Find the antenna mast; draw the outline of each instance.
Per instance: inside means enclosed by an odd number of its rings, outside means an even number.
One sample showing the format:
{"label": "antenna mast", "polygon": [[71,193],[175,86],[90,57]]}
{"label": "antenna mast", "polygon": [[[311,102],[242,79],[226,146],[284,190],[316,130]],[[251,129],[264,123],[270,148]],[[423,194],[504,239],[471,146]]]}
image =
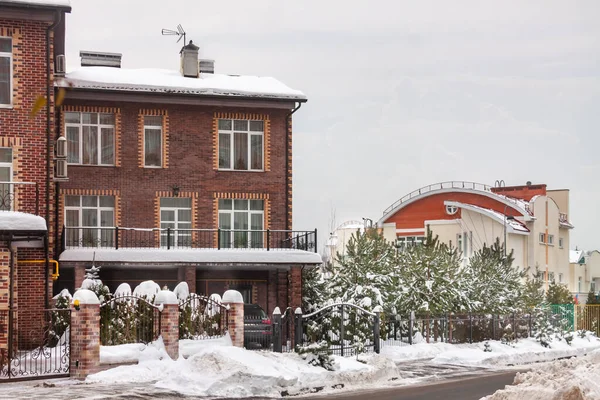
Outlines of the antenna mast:
{"label": "antenna mast", "polygon": [[171,36],[176,35],[174,36],[179,36],[177,43],[183,39],[184,43],[185,46],[186,42],[186,33],[181,24],[177,24],[177,30],[166,29],[162,29],[161,34],[164,35]]}

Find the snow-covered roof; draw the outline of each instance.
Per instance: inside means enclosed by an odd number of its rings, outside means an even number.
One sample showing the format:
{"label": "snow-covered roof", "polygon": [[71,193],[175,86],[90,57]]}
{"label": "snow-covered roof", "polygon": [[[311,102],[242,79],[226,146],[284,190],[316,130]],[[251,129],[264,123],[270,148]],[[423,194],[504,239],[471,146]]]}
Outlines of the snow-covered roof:
{"label": "snow-covered roof", "polygon": [[163,249],[108,249],[84,248],[82,249],[67,249],[60,256],[60,261],[93,261],[94,253],[96,262],[138,262],[147,263],[178,262],[214,263],[281,264],[322,264],[321,256],[317,253],[299,250],[284,250],[268,251],[264,250],[210,249],[171,250]]}
{"label": "snow-covered roof", "polygon": [[582,260],[584,256],[584,251],[582,250],[570,250],[569,255],[569,261],[571,264],[580,263]]}
{"label": "snow-covered roof", "polygon": [[11,5],[13,4],[17,6],[33,6],[48,7],[67,8],[71,8],[70,0],[0,0],[0,4],[7,4]]}
{"label": "snow-covered roof", "polygon": [[160,69],[126,69],[110,67],[83,67],[67,73],[64,79],[57,80],[55,85],[59,87],[69,87],[83,89],[173,94],[207,96],[215,96],[246,97],[272,99],[285,99],[297,101],[306,101],[306,97],[301,91],[292,89],[274,78],[268,77],[230,75],[201,73],[199,78],[183,77],[179,71]]}
{"label": "snow-covered roof", "polygon": [[515,219],[509,219],[502,213],[491,209],[487,209],[479,206],[452,201],[445,201],[444,204],[449,205],[455,206],[460,208],[472,211],[485,215],[492,219],[493,219],[502,224],[506,224],[509,233],[528,235],[530,231],[524,224],[519,221]]}
{"label": "snow-covered roof", "polygon": [[38,216],[26,213],[11,211],[0,211],[0,231],[45,231],[47,230],[45,218]]}

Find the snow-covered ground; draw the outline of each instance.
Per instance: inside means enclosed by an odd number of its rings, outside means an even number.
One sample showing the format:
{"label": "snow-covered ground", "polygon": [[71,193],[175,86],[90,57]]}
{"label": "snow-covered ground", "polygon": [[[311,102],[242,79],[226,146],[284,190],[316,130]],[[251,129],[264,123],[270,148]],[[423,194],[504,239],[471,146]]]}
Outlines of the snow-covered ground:
{"label": "snow-covered ground", "polygon": [[485,342],[471,344],[421,343],[410,346],[383,346],[381,354],[397,362],[410,361],[420,359],[430,359],[433,363],[481,366],[492,366],[501,367],[515,365],[520,365],[548,361],[560,358],[582,355],[595,349],[600,349],[600,340],[588,332],[584,339],[575,334],[571,346],[564,340],[553,339],[550,343],[550,348],[545,348],[533,338],[523,339],[509,345],[503,344],[498,341],[489,341],[489,351],[485,352]]}
{"label": "snow-covered ground", "polygon": [[484,398],[488,400],[519,400],[523,399],[534,400],[571,400],[600,399],[600,350],[595,350],[586,356],[557,361],[541,366],[534,367],[531,371],[517,374],[513,385],[498,391],[492,395]]}
{"label": "snow-covered ground", "polygon": [[427,359],[430,365],[461,365],[479,368],[478,373],[483,372],[484,368],[504,368],[511,365],[520,365],[586,354],[600,348],[600,340],[588,334],[584,339],[576,335],[571,345],[555,339],[551,343],[551,348],[545,348],[533,339],[525,339],[508,346],[497,341],[489,341],[488,352],[484,343],[453,345],[445,343],[426,344],[421,343],[410,346],[383,346],[381,355],[372,354],[349,358],[335,357],[335,371],[330,371],[310,365],[300,356],[294,353],[281,354],[269,352],[251,351],[233,347],[228,336],[220,339],[202,340],[184,340],[180,342],[180,359],[172,360],[167,357],[161,339],[147,346],[136,344],[101,347],[101,362],[105,364],[120,363],[135,363],[114,368],[89,376],[85,383],[115,385],[148,383],[159,389],[169,390],[186,395],[224,397],[248,397],[252,396],[273,397],[319,392],[337,391],[411,384],[423,381],[426,377],[405,373],[410,367],[406,362]]}

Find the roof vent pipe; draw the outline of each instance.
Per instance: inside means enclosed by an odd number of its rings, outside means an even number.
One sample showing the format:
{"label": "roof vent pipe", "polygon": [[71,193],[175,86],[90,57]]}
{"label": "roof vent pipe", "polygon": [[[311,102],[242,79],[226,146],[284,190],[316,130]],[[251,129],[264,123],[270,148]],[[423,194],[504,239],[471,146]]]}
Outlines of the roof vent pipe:
{"label": "roof vent pipe", "polygon": [[182,48],[180,52],[181,58],[181,72],[184,77],[198,78],[199,74],[199,68],[198,55],[199,47],[193,44],[192,39],[188,44]]}
{"label": "roof vent pipe", "polygon": [[93,52],[95,51],[80,51],[81,63],[81,67],[94,66],[100,66],[120,68],[121,66],[122,53]]}

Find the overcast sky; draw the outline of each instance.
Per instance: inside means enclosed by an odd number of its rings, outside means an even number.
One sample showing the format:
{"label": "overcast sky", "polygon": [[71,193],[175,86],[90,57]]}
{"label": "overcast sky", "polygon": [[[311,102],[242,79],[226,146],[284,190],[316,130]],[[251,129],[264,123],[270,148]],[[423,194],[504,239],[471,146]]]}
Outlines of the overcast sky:
{"label": "overcast sky", "polygon": [[201,57],[216,59],[216,73],[272,76],[308,95],[309,101],[294,115],[294,229],[319,229],[322,241],[330,230],[332,209],[339,224],[349,219],[380,218],[385,208],[408,192],[431,183],[449,180],[475,181],[492,185],[501,178],[509,185],[545,182],[552,189],[569,188],[570,192],[571,248],[600,249],[600,236],[594,227],[600,227],[600,136],[600,1],[593,1],[363,1],[357,2],[321,0],[281,1],[71,0],[73,9],[67,20],[67,66],[79,66],[78,50],[123,52],[123,68],[178,68],[178,48],[174,37],[163,37],[160,30],[182,24],[191,39],[201,47]]}

